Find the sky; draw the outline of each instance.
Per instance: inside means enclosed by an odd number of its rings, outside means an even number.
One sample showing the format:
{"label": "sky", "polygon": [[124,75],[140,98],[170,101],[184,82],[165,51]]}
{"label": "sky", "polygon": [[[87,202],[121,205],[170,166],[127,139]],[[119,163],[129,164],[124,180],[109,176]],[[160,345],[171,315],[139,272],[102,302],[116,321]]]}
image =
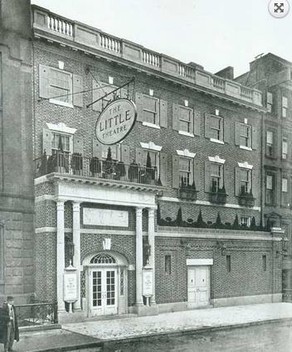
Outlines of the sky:
{"label": "sky", "polygon": [[237,76],[247,71],[250,63],[258,54],[271,52],[292,62],[292,47],[291,43],[292,25],[292,0],[288,0],[291,6],[291,10],[285,18],[273,18],[268,11],[269,0],[31,0],[32,4],[41,6],[55,13],[97,28],[105,32],[134,42],[144,46],[149,49],[171,56],[185,63],[194,62],[203,65],[205,70],[214,73],[228,66],[233,66]]}

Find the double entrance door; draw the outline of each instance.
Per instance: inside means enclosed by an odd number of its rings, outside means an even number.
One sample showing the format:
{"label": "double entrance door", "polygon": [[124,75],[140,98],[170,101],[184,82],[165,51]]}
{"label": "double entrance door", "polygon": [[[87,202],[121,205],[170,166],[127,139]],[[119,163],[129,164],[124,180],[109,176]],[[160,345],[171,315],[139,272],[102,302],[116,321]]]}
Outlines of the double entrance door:
{"label": "double entrance door", "polygon": [[210,304],[210,266],[189,266],[188,269],[188,306],[191,308],[201,307],[206,306]]}
{"label": "double entrance door", "polygon": [[118,295],[117,268],[92,268],[89,272],[89,285],[90,313],[91,316],[108,315],[117,314],[118,310]]}

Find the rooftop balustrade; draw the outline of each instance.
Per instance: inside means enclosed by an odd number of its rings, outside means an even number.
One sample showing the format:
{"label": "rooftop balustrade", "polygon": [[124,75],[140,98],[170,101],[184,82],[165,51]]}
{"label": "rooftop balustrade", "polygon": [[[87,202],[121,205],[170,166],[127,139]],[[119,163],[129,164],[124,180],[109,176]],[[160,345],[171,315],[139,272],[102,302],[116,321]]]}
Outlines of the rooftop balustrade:
{"label": "rooftop balustrade", "polygon": [[258,90],[245,87],[238,83],[212,74],[203,70],[201,66],[193,64],[185,64],[176,59],[160,53],[155,52],[135,43],[107,34],[99,30],[54,14],[47,10],[33,5],[33,26],[35,36],[46,36],[52,40],[54,36],[65,39],[70,46],[70,42],[81,45],[93,53],[97,51],[102,52],[122,58],[148,68],[167,74],[185,81],[211,90],[261,107],[262,105],[262,93]]}

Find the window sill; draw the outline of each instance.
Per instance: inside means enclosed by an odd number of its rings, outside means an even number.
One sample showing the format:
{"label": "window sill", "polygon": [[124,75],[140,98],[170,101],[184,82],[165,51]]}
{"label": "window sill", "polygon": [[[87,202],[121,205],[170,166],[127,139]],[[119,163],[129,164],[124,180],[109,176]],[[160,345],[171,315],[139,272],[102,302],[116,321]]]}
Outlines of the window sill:
{"label": "window sill", "polygon": [[223,141],[212,138],[210,138],[210,141],[215,143],[224,145],[225,143]]}
{"label": "window sill", "polygon": [[178,133],[185,136],[194,137],[194,134],[184,131],[178,131]]}
{"label": "window sill", "polygon": [[239,148],[244,150],[251,151],[252,151],[252,148],[240,145]]}
{"label": "window sill", "polygon": [[53,99],[49,99],[49,102],[54,104],[57,105],[63,106],[65,107],[74,108],[73,104],[60,101]]}
{"label": "window sill", "polygon": [[145,121],[141,123],[143,124],[141,125],[153,128],[160,129],[160,126],[157,125],[152,123],[146,122]]}

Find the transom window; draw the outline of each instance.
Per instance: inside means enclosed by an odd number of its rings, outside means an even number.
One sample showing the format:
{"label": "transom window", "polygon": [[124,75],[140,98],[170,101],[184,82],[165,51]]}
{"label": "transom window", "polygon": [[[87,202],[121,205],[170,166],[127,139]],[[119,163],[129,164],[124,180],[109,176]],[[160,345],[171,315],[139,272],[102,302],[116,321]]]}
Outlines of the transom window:
{"label": "transom window", "polygon": [[70,73],[59,70],[52,68],[50,68],[49,85],[50,83],[50,95],[51,99],[59,101],[68,103],[72,103],[72,74]]}
{"label": "transom window", "polygon": [[108,254],[102,253],[100,254],[98,254],[91,259],[90,262],[92,264],[115,264],[116,262],[115,258]]}
{"label": "transom window", "polygon": [[143,121],[147,122],[152,124],[159,125],[159,113],[158,115],[159,107],[159,100],[153,97],[144,95],[143,98]]}
{"label": "transom window", "polygon": [[240,127],[240,145],[246,147],[250,148],[251,146],[251,126],[245,124],[241,124]]}
{"label": "transom window", "polygon": [[192,109],[186,107],[180,106],[179,109],[179,130],[182,131],[190,133],[192,133],[192,116],[193,114]]}
{"label": "transom window", "polygon": [[193,167],[193,160],[189,158],[179,158],[179,183],[180,187],[182,187],[192,185],[193,181],[193,171],[192,173]]}
{"label": "transom window", "polygon": [[209,132],[210,134],[210,138],[214,138],[212,139],[223,141],[223,121],[222,117],[221,117],[213,115],[211,116],[209,121],[210,123],[209,129],[210,128]]}
{"label": "transom window", "polygon": [[223,165],[221,164],[215,163],[211,163],[211,191],[217,192],[220,187],[221,189],[223,182]]}

